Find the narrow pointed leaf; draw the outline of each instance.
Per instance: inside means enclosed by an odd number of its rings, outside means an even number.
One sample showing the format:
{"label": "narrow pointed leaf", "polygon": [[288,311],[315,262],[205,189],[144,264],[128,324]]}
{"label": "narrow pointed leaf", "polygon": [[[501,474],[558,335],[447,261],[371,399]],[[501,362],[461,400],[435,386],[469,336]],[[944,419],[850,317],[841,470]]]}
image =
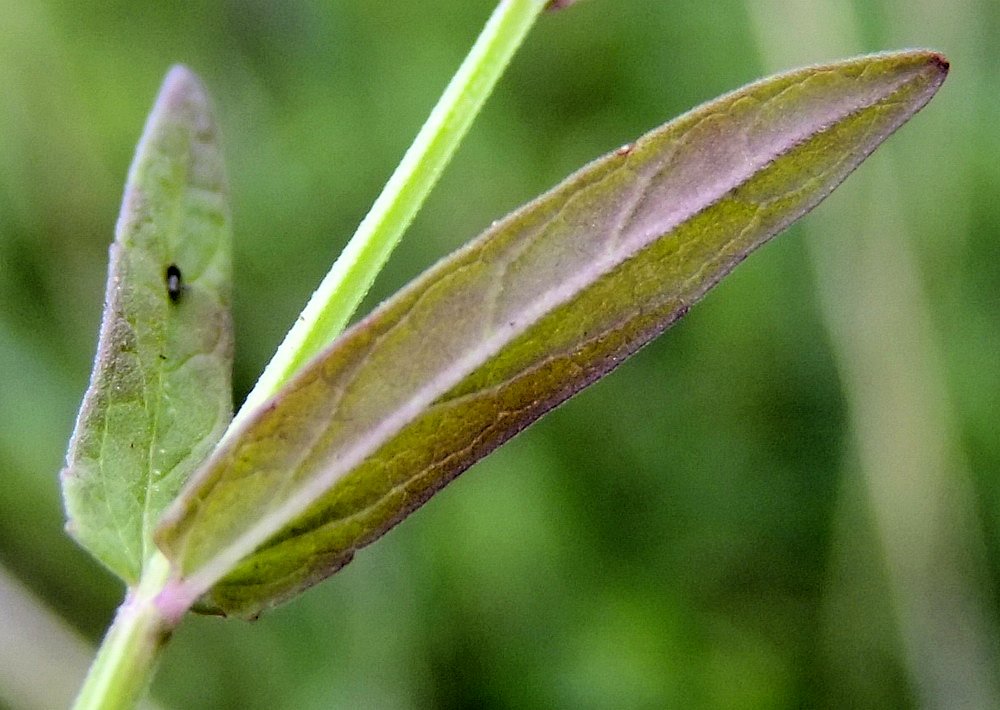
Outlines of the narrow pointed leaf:
{"label": "narrow pointed leaf", "polygon": [[752,251],[820,201],[880,143],[929,100],[945,77],[947,62],[930,52],[909,52],[862,58],[768,78],[703,106],[590,165],[426,273],[350,331],[302,371],[211,458],[168,515],[157,539],[179,572],[171,592],[222,612],[250,616],[327,576],[474,462],[568,397],[605,374],[678,318]]}
{"label": "narrow pointed leaf", "polygon": [[230,315],[230,233],[227,188],[214,120],[202,85],[188,69],[175,66],[166,77],[131,165],[111,253],[104,312],[93,373],[76,424],[62,477],[69,531],[80,543],[129,584],[137,582],[144,560],[152,553],[151,535],[165,507],[175,498],[182,485],[213,448],[231,417],[232,333]]}

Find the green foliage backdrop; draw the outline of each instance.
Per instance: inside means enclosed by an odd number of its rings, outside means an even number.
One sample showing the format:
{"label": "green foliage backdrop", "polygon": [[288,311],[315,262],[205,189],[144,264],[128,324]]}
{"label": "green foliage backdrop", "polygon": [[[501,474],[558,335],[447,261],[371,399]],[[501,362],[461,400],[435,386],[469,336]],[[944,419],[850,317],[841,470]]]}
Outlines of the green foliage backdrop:
{"label": "green foliage backdrop", "polygon": [[[936,100],[810,218],[752,258],[672,330],[625,366],[480,464],[328,582],[250,625],[202,618],[186,620],[166,656],[153,695],[166,706],[187,708],[870,707],[947,704],[941,688],[993,698],[1000,556],[1000,357],[1000,48],[1000,6],[983,1],[829,3],[838,22],[819,24],[778,1],[588,0],[541,21],[369,298],[367,309],[500,216],[553,184],[578,166],[688,108],[772,71],[877,49],[927,45],[950,56],[953,73]],[[95,644],[120,598],[118,584],[64,535],[56,475],[94,354],[107,256],[128,163],[162,74],[178,60],[199,72],[216,99],[232,185],[235,232],[236,396],[245,393],[389,174],[495,4],[490,0],[410,2],[221,0],[181,3],[0,0],[0,563]],[[934,622],[967,620],[944,649]]]}

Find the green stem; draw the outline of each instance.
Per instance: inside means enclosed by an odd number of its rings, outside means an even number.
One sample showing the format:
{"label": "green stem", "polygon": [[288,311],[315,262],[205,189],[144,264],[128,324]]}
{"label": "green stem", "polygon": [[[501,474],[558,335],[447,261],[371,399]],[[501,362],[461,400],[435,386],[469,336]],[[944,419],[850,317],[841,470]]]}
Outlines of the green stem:
{"label": "green stem", "polygon": [[[297,369],[341,332],[442,172],[507,65],[549,0],[501,0],[471,51],[459,69],[376,202],[293,326],[228,430],[227,437],[241,419],[271,396]],[[141,583],[128,595],[103,641],[74,706],[74,710],[124,710],[138,706],[151,680],[161,651],[188,606],[189,600],[169,598],[170,562],[157,552],[145,567]]]}
{"label": "green stem", "polygon": [[280,388],[301,366],[335,338],[345,326],[434,185],[515,52],[550,0],[502,0],[375,203],[312,297],[266,368],[227,432],[232,433],[238,424]]}
{"label": "green stem", "polygon": [[152,679],[160,653],[178,620],[165,618],[155,602],[158,594],[168,580],[170,569],[169,562],[158,553],[147,563],[141,583],[129,592],[106,635],[91,667],[74,705],[74,710],[124,710],[138,706]]}

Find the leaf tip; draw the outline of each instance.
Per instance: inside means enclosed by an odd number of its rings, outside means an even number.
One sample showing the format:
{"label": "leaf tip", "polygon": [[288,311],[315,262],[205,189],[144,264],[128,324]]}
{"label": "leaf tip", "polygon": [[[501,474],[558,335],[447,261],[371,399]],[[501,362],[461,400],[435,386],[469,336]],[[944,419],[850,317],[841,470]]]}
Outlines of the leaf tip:
{"label": "leaf tip", "polygon": [[577,2],[579,0],[551,0],[546,6],[546,11],[555,11],[567,8]]}
{"label": "leaf tip", "polygon": [[168,71],[164,79],[160,93],[160,100],[168,110],[174,110],[181,109],[185,104],[192,103],[203,106],[208,104],[207,93],[201,81],[195,72],[183,64],[175,64]]}
{"label": "leaf tip", "polygon": [[925,62],[923,71],[928,78],[928,85],[929,93],[928,98],[937,92],[948,76],[950,69],[950,62],[942,53],[928,50],[925,54]]}
{"label": "leaf tip", "polygon": [[176,63],[169,68],[164,81],[164,87],[176,91],[184,91],[196,86],[200,88],[200,81],[194,71],[184,64]]}
{"label": "leaf tip", "polygon": [[930,52],[928,57],[929,63],[937,67],[941,73],[941,74],[946,76],[950,70],[950,61],[942,54],[938,52]]}

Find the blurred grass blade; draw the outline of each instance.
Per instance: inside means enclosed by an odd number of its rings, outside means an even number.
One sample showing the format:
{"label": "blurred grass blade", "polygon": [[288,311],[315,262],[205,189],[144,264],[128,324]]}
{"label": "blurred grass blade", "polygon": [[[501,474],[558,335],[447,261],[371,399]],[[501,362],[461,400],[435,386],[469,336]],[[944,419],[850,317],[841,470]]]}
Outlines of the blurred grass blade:
{"label": "blurred grass blade", "polygon": [[809,68],[764,80],[703,106],[584,168],[563,184],[491,228],[483,236],[430,270],[315,359],[217,451],[169,512],[157,538],[179,575],[168,591],[181,601],[205,594],[202,604],[223,612],[250,616],[327,576],[349,560],[355,550],[377,538],[472,463],[580,389],[598,379],[672,323],[753,250],[820,201],[878,145],[930,99],[947,74],[947,62],[934,52],[904,52],[856,59],[829,66]]}
{"label": "blurred grass blade", "polygon": [[177,66],[168,73],[149,119],[130,170],[111,254],[104,312],[94,370],[77,420],[62,477],[70,532],[80,543],[129,584],[137,582],[143,563],[152,554],[151,535],[160,515],[195,468],[204,461],[231,418],[232,329],[230,315],[230,259],[231,241],[226,180],[214,122],[203,86],[187,68]]}

